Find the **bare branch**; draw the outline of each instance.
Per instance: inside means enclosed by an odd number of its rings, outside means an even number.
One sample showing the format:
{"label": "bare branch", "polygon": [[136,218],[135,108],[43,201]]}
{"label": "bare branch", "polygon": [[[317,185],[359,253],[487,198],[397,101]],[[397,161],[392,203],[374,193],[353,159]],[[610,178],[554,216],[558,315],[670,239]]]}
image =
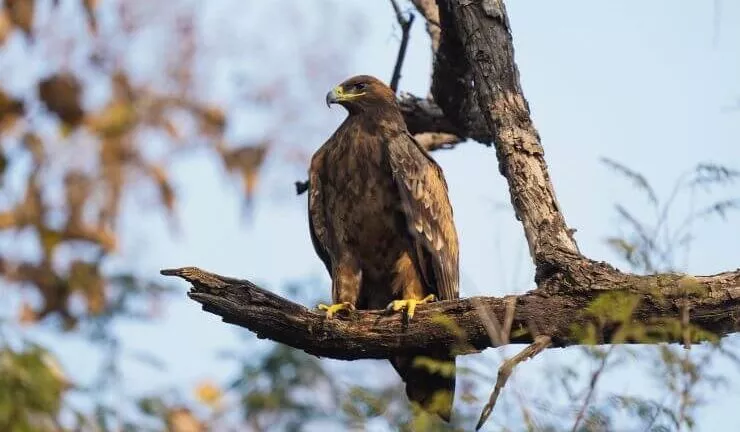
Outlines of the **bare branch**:
{"label": "bare branch", "polygon": [[[388,358],[394,355],[427,354],[445,350],[452,346],[458,347],[459,354],[470,354],[494,346],[479,312],[479,305],[504,322],[510,300],[493,297],[480,297],[436,302],[420,307],[412,321],[407,323],[399,314],[389,314],[384,311],[355,311],[348,320],[338,319],[327,320],[323,314],[292,302],[258,287],[249,281],[224,277],[190,267],[162,271],[162,275],[179,276],[194,285],[188,295],[207,311],[222,317],[224,321],[247,328],[261,338],[267,338],[319,356],[341,359]],[[634,323],[654,327],[662,320],[678,320],[680,313],[679,301],[686,297],[686,276],[669,274],[642,276],[623,274],[606,265],[582,259],[571,263],[568,274],[554,273],[552,278],[540,283],[546,288],[512,297],[516,305],[509,336],[510,343],[532,343],[536,335],[549,335],[555,346],[567,346],[581,342],[572,329],[589,325],[591,318],[584,310],[595,296],[604,292],[621,292],[638,295],[642,299],[633,314]],[[691,278],[692,292],[702,293],[688,297],[692,312],[692,326],[719,336],[740,331],[740,270],[711,276]],[[459,335],[438,319],[439,314],[446,315],[465,333],[464,345],[460,345]],[[658,334],[664,341],[682,342],[682,332],[670,332],[670,323]],[[612,326],[600,326],[601,339],[607,342],[617,329]],[[536,324],[537,334],[530,333],[530,324]],[[553,289],[552,284],[567,285],[561,290]],[[695,343],[701,332],[693,332]]]}
{"label": "bare branch", "polygon": [[407,48],[410,35],[410,30],[415,17],[413,14],[409,14],[408,18],[404,18],[401,9],[395,0],[391,0],[391,3],[395,12],[397,21],[401,28],[402,32],[402,37],[396,61],[393,72],[392,78],[390,82],[390,88],[395,92],[397,92],[398,86],[401,76],[401,72],[406,53]]}
{"label": "bare branch", "polygon": [[399,105],[410,133],[415,134],[429,132],[447,133],[460,136],[467,136],[464,130],[458,128],[447,118],[442,110],[435,102],[430,99],[420,98],[406,93],[402,93],[399,98]]}
{"label": "bare branch", "polygon": [[414,135],[415,140],[428,151],[432,151],[445,149],[454,149],[462,140],[457,136],[452,134],[442,133],[427,132]]}
{"label": "bare branch", "polygon": [[499,369],[496,383],[487,403],[483,408],[476,426],[476,430],[479,430],[487,420],[494,408],[501,391],[505,385],[512,373],[514,368],[520,363],[534,357],[548,347],[552,339],[548,336],[541,335],[534,338],[534,342],[513,357],[504,361]]}
{"label": "bare branch", "polygon": [[580,423],[582,420],[586,410],[592,399],[595,391],[596,385],[600,377],[603,373],[606,367],[608,358],[612,351],[615,345],[611,345],[607,352],[602,354],[602,357],[598,367],[593,374],[590,381],[588,391],[576,417],[572,430],[572,432],[576,432]]}
{"label": "bare branch", "polygon": [[[480,303],[475,303],[482,321],[491,339],[493,346],[500,346],[508,344],[516,306],[516,296],[504,297],[504,302],[506,307],[505,312],[504,323],[503,327],[499,322],[497,318]],[[530,333],[537,334],[537,333],[530,330]]]}

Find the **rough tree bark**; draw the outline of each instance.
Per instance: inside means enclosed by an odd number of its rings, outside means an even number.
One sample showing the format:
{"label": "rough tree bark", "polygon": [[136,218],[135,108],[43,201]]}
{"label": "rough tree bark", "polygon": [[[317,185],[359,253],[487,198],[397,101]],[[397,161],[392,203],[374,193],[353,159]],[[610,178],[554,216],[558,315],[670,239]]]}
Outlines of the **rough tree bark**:
{"label": "rough tree bark", "polygon": [[[607,264],[593,261],[581,255],[561,212],[547,170],[542,146],[519,82],[508,19],[502,0],[437,0],[440,29],[439,47],[435,57],[432,100],[403,96],[401,102],[411,133],[442,133],[494,143],[499,162],[499,170],[507,180],[516,216],[522,223],[536,269],[535,280],[537,288],[525,294],[503,298],[482,297],[440,302],[420,307],[412,322],[405,322],[399,314],[387,316],[381,311],[358,311],[346,319],[328,321],[321,315],[257,287],[250,282],[214,275],[195,268],[164,270],[162,274],[182,277],[193,285],[190,297],[227,322],[247,328],[263,338],[268,338],[317,355],[343,359],[380,358],[441,350],[453,346],[462,354],[509,342],[525,343],[542,334],[551,337],[553,347],[580,343],[572,330],[594,324],[598,342],[608,342],[621,325],[592,315],[586,306],[602,293],[624,294],[636,301],[630,320],[653,329],[661,341],[692,342],[707,332],[720,336],[740,331],[740,269],[711,276],[668,274],[642,276],[623,273]],[[435,16],[430,1],[412,0],[425,17]],[[430,318],[441,312],[455,325],[443,326]],[[682,325],[682,332],[670,331],[677,321]],[[686,341],[686,328],[695,333]]]}
{"label": "rough tree bark", "polygon": [[[318,356],[349,360],[373,358],[379,359],[397,355],[433,353],[453,347],[460,354],[476,353],[486,348],[498,346],[497,340],[512,343],[531,343],[538,334],[551,336],[553,345],[561,347],[580,343],[572,329],[593,324],[599,329],[600,342],[608,341],[619,327],[618,323],[603,322],[582,312],[595,296],[606,291],[618,291],[634,295],[641,300],[633,312],[634,322],[650,327],[663,320],[677,319],[685,302],[690,309],[692,327],[721,336],[740,331],[740,271],[696,278],[676,275],[615,277],[610,268],[605,265],[601,275],[579,274],[579,280],[571,282],[579,289],[561,291],[552,295],[540,290],[505,298],[475,297],[452,301],[435,302],[418,308],[412,321],[405,321],[400,313],[389,314],[384,311],[355,311],[346,319],[326,319],[324,313],[301,306],[257,286],[250,282],[212,274],[193,267],[161,271],[163,275],[178,276],[193,284],[188,296],[203,305],[204,310],[222,317],[225,322],[248,328],[258,336],[280,342]],[[515,300],[509,335],[492,335],[488,317],[503,323],[509,298]],[[682,342],[684,335],[680,332],[659,333],[660,340]],[[453,318],[454,325],[445,325],[438,318],[439,314]],[[697,342],[701,337],[692,337]]]}
{"label": "rough tree bark", "polygon": [[545,240],[564,250],[576,251],[577,247],[560,211],[552,184],[548,174],[539,135],[532,122],[528,105],[520,86],[518,69],[514,61],[514,51],[507,14],[503,2],[494,0],[476,2],[452,0],[439,2],[443,29],[454,27],[463,43],[467,63],[473,71],[471,89],[477,97],[479,109],[493,135],[501,173],[508,180],[512,202],[518,219],[522,222],[533,260]]}

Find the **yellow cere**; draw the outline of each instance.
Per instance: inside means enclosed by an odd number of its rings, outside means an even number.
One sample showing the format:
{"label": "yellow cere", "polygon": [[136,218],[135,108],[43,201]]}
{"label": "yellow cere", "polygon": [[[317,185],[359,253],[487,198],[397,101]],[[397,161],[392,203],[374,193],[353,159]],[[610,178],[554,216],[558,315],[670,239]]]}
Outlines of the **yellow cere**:
{"label": "yellow cere", "polygon": [[337,86],[334,90],[334,92],[338,100],[342,101],[345,100],[349,100],[366,94],[366,92],[357,93],[353,93],[349,92],[345,93],[343,88],[341,87],[343,86]]}

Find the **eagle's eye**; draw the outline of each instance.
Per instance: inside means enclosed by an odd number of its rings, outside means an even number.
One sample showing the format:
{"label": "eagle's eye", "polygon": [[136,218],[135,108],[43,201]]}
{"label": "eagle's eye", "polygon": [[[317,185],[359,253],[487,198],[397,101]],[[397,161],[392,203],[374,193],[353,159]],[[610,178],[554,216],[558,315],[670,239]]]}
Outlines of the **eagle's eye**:
{"label": "eagle's eye", "polygon": [[357,91],[361,91],[365,89],[367,86],[367,84],[365,83],[356,83],[355,85],[354,83],[353,89]]}

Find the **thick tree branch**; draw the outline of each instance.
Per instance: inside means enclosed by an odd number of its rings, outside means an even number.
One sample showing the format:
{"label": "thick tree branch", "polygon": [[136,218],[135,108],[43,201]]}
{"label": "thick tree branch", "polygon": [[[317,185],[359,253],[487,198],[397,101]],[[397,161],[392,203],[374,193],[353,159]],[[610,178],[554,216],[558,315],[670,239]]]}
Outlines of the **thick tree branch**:
{"label": "thick tree branch", "polygon": [[[442,31],[438,50],[434,58],[431,89],[432,97],[442,110],[451,123],[459,130],[464,132],[460,136],[465,136],[484,144],[492,144],[494,137],[488,125],[479,108],[473,76],[473,72],[466,55],[462,40],[454,24],[452,15],[441,6],[438,11]],[[440,6],[444,3],[439,1]]]}
{"label": "thick tree branch", "polygon": [[[546,240],[562,250],[577,251],[576,244],[560,210],[547,169],[539,135],[532,122],[528,105],[520,86],[518,69],[514,61],[514,52],[508,18],[502,0],[486,0],[475,2],[456,0],[439,0],[443,34],[440,56],[463,58],[457,64],[471,72],[471,76],[456,74],[467,80],[461,88],[469,95],[475,95],[480,112],[493,136],[499,162],[499,170],[508,180],[513,207],[518,219],[522,222],[533,260]],[[435,100],[441,103],[442,99],[435,93]],[[444,77],[444,82],[449,81],[449,77]],[[452,41],[445,45],[445,40]]]}
{"label": "thick tree branch", "polygon": [[[692,277],[676,275],[638,276],[624,274],[606,265],[583,261],[570,263],[577,267],[597,267],[600,271],[592,272],[585,268],[582,274],[574,272],[566,283],[582,284],[566,290],[535,290],[522,295],[503,298],[479,297],[433,303],[419,307],[412,322],[406,322],[400,314],[389,314],[383,311],[356,311],[347,319],[326,320],[324,314],[304,307],[258,287],[249,281],[229,278],[209,273],[193,267],[179,269],[163,270],[161,274],[180,277],[193,284],[188,296],[203,305],[204,310],[221,316],[225,322],[245,327],[261,338],[267,338],[318,356],[340,359],[388,358],[395,355],[434,353],[454,346],[460,354],[474,353],[495,345],[490,336],[479,308],[489,311],[501,322],[505,322],[509,299],[514,299],[515,303],[509,341],[513,343],[532,343],[538,335],[550,335],[554,347],[582,343],[573,330],[598,323],[596,328],[600,343],[608,342],[619,326],[588,314],[587,305],[601,292],[619,292],[640,299],[632,315],[633,323],[645,326],[647,334],[664,341],[680,342],[684,339],[680,326],[672,325],[674,319],[680,322],[681,302],[689,301],[693,342],[701,335],[698,330],[721,336],[740,331],[740,270],[709,276]],[[457,328],[451,327],[438,318],[440,314],[449,317]],[[628,339],[624,342],[647,343]]]}
{"label": "thick tree branch", "polygon": [[399,105],[410,133],[414,134],[430,132],[441,133],[447,133],[464,137],[466,134],[464,130],[456,127],[445,115],[441,108],[430,99],[420,98],[407,93],[402,93],[399,98]]}

